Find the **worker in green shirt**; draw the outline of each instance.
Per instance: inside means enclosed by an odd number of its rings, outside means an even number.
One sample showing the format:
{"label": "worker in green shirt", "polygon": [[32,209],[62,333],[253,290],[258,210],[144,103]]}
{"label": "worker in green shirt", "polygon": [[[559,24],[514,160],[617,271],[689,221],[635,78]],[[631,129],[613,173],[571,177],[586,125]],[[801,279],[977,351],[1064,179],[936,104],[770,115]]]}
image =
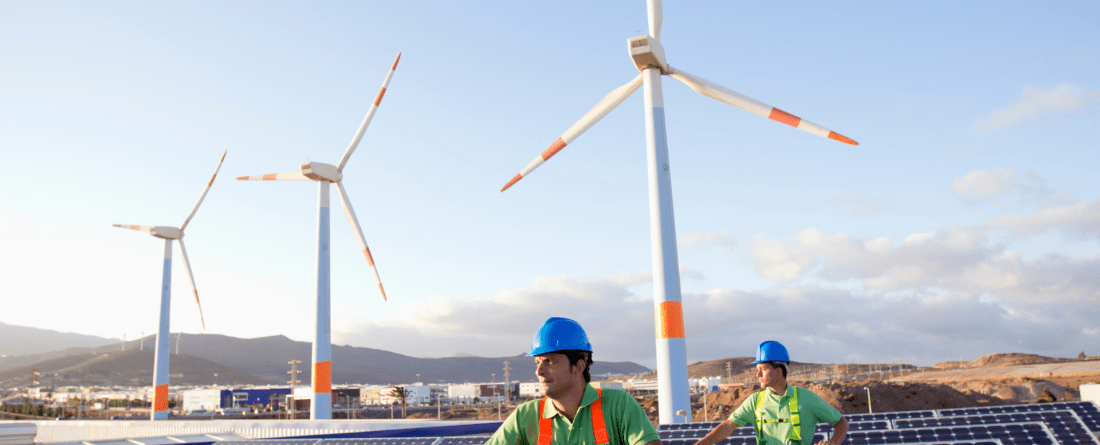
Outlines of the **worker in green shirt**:
{"label": "worker in green shirt", "polygon": [[849,425],[837,409],[831,406],[810,390],[788,384],[786,380],[790,360],[785,347],[777,341],[765,341],[758,347],[755,364],[762,390],[749,396],[728,418],[694,445],[713,445],[729,436],[735,429],[750,423],[754,425],[758,445],[812,445],[818,421],[835,426],[831,439],[822,441],[816,445],[840,445],[845,439]]}
{"label": "worker in green shirt", "polygon": [[583,328],[573,320],[555,317],[547,320],[535,335],[529,355],[535,357],[536,372],[544,397],[521,405],[511,414],[485,445],[660,445],[659,436],[644,411],[631,395],[624,391],[611,389],[599,390],[591,387],[590,367],[592,363],[592,347]]}

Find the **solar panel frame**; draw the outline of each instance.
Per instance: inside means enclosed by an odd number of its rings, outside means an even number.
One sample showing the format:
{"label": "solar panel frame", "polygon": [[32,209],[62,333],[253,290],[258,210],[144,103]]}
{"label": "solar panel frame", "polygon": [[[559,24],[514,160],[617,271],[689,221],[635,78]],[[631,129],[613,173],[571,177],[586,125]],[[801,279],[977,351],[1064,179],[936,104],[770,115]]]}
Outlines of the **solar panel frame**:
{"label": "solar panel frame", "polygon": [[219,445],[318,445],[324,439],[313,438],[308,439],[265,439],[235,440],[218,442]]}
{"label": "solar panel frame", "polygon": [[434,445],[482,445],[489,440],[492,436],[458,436],[454,437],[443,437]]}
{"label": "solar panel frame", "polygon": [[435,437],[382,437],[360,438],[346,438],[324,439],[322,443],[317,445],[434,445],[442,439],[437,436]]}

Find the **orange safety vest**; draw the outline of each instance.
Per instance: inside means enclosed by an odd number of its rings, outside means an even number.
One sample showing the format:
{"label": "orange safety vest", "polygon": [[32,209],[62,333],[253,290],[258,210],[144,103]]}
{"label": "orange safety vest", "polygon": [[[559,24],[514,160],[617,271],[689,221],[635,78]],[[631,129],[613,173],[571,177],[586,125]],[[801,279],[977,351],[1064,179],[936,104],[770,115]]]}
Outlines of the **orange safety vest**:
{"label": "orange safety vest", "polygon": [[[609,444],[609,439],[606,430],[602,407],[602,389],[596,388],[598,396],[597,400],[590,404],[590,407],[594,437],[597,445],[605,445]],[[551,403],[546,396],[539,403],[538,413],[539,417],[538,436],[538,445],[551,445],[553,434],[552,418],[543,418],[543,410],[547,403]]]}

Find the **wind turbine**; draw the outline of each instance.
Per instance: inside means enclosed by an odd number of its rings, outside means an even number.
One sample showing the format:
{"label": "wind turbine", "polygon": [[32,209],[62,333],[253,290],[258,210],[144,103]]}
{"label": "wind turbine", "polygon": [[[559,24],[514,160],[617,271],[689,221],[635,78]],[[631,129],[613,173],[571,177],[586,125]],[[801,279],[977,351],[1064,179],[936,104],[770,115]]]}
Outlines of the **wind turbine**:
{"label": "wind turbine", "polygon": [[341,181],[343,177],[342,170],[357,147],[373,117],[386,91],[400,58],[399,53],[385,79],[371,107],[337,166],[316,162],[302,162],[300,171],[237,177],[238,180],[278,181],[283,180],[313,180],[319,183],[318,208],[318,238],[315,339],[313,344],[312,357],[313,364],[311,378],[314,398],[311,403],[311,419],[332,419],[331,368],[331,331],[329,231],[330,184],[335,183],[346,214],[385,301],[386,296],[373,259],[349,199]]}
{"label": "wind turbine", "polygon": [[183,241],[184,231],[206,196],[224,160],[226,152],[223,152],[216,169],[191,211],[179,228],[164,226],[113,225],[117,227],[145,232],[155,237],[165,239],[164,248],[162,288],[160,307],[160,318],[155,349],[154,382],[154,394],[152,407],[151,420],[164,420],[168,418],[169,348],[169,334],[170,294],[172,254],[172,240],[179,242],[184,268],[188,276],[199,311],[200,320],[205,331],[205,324],[195,283]]}
{"label": "wind turbine", "polygon": [[649,34],[628,39],[629,54],[640,74],[631,81],[609,93],[503,187],[503,192],[561,150],[620,104],[641,86],[645,86],[644,93],[650,212],[656,331],[657,367],[660,423],[691,423],[691,412],[687,381],[686,349],[667,146],[661,75],[668,75],[686,84],[696,92],[764,117],[828,138],[854,145],[859,145],[853,140],[766,104],[668,65],[660,41],[662,10],[660,0],[647,0]]}

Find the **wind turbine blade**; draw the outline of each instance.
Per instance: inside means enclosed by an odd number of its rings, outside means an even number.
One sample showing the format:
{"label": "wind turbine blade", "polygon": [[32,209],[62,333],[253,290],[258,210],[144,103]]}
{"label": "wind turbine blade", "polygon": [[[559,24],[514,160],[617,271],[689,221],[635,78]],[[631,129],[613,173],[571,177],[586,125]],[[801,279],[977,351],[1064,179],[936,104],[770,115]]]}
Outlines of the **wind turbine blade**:
{"label": "wind turbine blade", "polygon": [[212,185],[218,173],[226,155],[227,151],[225,151],[218,164],[214,172],[193,208],[179,228],[181,232],[184,230],[197,211]]}
{"label": "wind turbine blade", "polygon": [[820,126],[736,92],[709,81],[689,74],[683,71],[669,67],[669,75],[674,78],[686,84],[696,92],[756,114],[797,128],[817,135],[853,145],[860,145],[856,141]]}
{"label": "wind turbine blade", "polygon": [[190,265],[184,244],[181,238],[177,240],[179,242],[181,254],[183,261],[184,268],[187,274],[198,308],[201,322],[204,330],[205,330],[205,324],[200,301]]}
{"label": "wind turbine blade", "polygon": [[630,82],[612,91],[601,100],[578,121],[570,127],[555,141],[505,185],[500,191],[503,192],[553,156],[578,137],[620,104],[643,84],[642,75],[640,74]]}
{"label": "wind turbine blade", "polygon": [[651,36],[658,40],[660,39],[661,28],[663,17],[661,2],[661,0],[647,0],[647,10],[648,22]]}
{"label": "wind turbine blade", "polygon": [[394,73],[401,56],[400,51],[385,79],[373,103],[369,109],[366,116],[360,126],[337,166],[337,171],[341,172],[352,154],[356,149],[359,144],[377,109],[386,91]]}
{"label": "wind turbine blade", "polygon": [[114,227],[116,227],[144,232],[151,233],[153,232],[154,228],[153,226],[126,225],[117,224],[113,224]]}
{"label": "wind turbine blade", "polygon": [[256,180],[269,181],[276,180],[274,181],[297,180],[311,180],[300,172],[302,171],[293,171],[295,172],[290,172],[267,174],[262,175],[244,176],[238,177],[237,180]]}
{"label": "wind turbine blade", "polygon": [[336,182],[338,192],[343,205],[343,209],[366,258],[378,285],[380,291],[385,301],[388,301],[373,259],[359,223],[345,190],[341,182]]}

